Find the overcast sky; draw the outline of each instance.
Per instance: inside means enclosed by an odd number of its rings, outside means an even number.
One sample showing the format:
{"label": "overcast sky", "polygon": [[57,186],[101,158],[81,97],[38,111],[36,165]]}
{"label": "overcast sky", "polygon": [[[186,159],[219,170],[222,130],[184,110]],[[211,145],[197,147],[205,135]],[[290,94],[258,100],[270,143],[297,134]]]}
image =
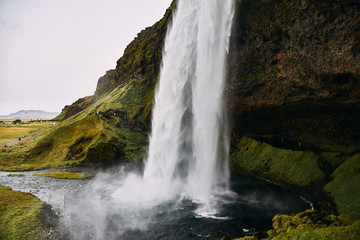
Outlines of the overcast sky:
{"label": "overcast sky", "polygon": [[22,110],[29,110],[34,109],[55,112],[60,112],[63,107],[72,103],[79,98],[94,94],[98,78],[104,75],[107,70],[115,68],[116,62],[122,55],[125,48],[142,29],[152,25],[162,17],[172,0],[30,0],[0,0],[0,115],[5,115]]}

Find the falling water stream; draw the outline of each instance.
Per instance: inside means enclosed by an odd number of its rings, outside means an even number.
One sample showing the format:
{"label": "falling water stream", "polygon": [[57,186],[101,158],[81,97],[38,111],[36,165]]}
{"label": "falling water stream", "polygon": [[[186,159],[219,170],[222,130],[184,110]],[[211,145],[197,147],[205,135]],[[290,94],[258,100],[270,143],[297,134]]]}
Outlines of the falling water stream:
{"label": "falling water stream", "polygon": [[227,157],[229,144],[226,113],[223,107],[223,94],[227,53],[233,13],[233,0],[178,0],[176,9],[166,37],[163,53],[163,62],[158,86],[156,91],[148,156],[145,162],[143,171],[130,170],[123,167],[115,173],[98,174],[96,178],[77,191],[73,191],[65,197],[62,217],[74,239],[218,239],[224,236],[239,236],[269,225],[274,214],[303,210],[309,206],[297,196],[287,192],[274,185],[259,180],[237,177],[230,180]]}
{"label": "falling water stream", "polygon": [[225,59],[228,47],[233,11],[231,0],[220,1],[216,0],[180,0],[178,4],[172,25],[166,39],[163,57],[163,63],[158,90],[156,94],[149,150],[149,154],[144,173],[144,181],[157,181],[160,185],[159,194],[167,194],[175,188],[175,194],[181,192],[205,204],[210,204],[211,196],[216,192],[225,191],[228,185],[229,176],[227,160],[228,147],[226,115],[223,109],[223,93],[225,74]]}

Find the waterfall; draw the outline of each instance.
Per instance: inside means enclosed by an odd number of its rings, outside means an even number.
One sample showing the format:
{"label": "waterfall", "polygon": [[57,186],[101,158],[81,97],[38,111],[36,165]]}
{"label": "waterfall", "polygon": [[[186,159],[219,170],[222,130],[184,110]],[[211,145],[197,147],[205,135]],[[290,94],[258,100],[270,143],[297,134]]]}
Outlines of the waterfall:
{"label": "waterfall", "polygon": [[[83,190],[66,200],[65,218],[75,239],[112,239],[117,239],[121,235],[124,239],[169,239],[164,235],[150,235],[167,233],[169,227],[183,221],[182,231],[191,231],[191,227],[186,226],[188,219],[200,218],[227,219],[220,208],[228,203],[232,191],[227,191],[229,182],[228,157],[229,137],[223,99],[226,61],[233,10],[232,0],[178,0],[175,12],[165,40],[162,66],[159,83],[156,91],[148,156],[145,162],[145,168],[142,174],[122,168],[114,174],[98,174],[95,180]],[[146,237],[141,238],[143,233]]]}
{"label": "waterfall", "polygon": [[166,195],[175,189],[189,195],[194,199],[207,204],[214,193],[226,190],[229,179],[229,173],[227,160],[228,152],[228,132],[226,128],[226,112],[223,107],[223,96],[226,62],[233,11],[232,0],[178,0],[176,12],[174,14],[172,24],[167,34],[163,54],[163,61],[158,88],[156,92],[152,123],[152,132],[150,137],[149,152],[144,172],[144,181],[153,183],[158,185],[159,195]]}

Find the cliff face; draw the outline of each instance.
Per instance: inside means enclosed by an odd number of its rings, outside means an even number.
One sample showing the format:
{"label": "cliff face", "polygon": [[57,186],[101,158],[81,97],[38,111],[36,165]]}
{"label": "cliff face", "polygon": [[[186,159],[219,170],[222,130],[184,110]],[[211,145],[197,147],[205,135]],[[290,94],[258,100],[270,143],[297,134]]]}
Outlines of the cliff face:
{"label": "cliff face", "polygon": [[360,140],[360,104],[360,39],[358,34],[360,30],[360,1],[314,0],[243,0],[237,2],[228,63],[228,80],[226,88],[226,95],[228,99],[228,107],[232,120],[233,130],[241,134],[276,135],[318,144],[331,144],[350,145]]}

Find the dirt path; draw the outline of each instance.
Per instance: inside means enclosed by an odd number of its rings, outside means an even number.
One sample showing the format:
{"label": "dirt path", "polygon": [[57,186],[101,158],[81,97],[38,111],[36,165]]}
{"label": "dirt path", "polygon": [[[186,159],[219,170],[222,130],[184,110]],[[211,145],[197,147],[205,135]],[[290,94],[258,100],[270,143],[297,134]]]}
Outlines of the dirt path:
{"label": "dirt path", "polygon": [[5,144],[7,147],[11,147],[14,146],[23,140],[34,137],[36,135],[33,135],[29,136],[23,138],[19,138],[22,140],[16,139],[12,140],[4,144],[1,144],[0,148],[5,148]]}

